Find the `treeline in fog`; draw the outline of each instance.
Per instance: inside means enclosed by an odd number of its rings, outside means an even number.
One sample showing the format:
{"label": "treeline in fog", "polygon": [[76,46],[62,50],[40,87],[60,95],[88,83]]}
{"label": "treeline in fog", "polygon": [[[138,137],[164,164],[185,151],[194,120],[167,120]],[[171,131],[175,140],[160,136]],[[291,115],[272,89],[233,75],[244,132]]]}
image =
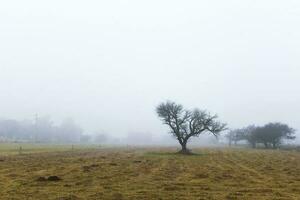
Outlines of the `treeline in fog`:
{"label": "treeline in fog", "polygon": [[269,123],[263,126],[259,126],[251,125],[247,127],[239,129],[235,129],[228,132],[226,136],[229,142],[230,147],[231,146],[233,142],[236,146],[239,141],[245,141],[249,144],[250,144],[252,148],[255,148],[259,146],[262,146],[266,148],[278,148],[283,142],[284,141],[289,140],[293,140],[296,138],[295,135],[295,129],[292,128],[285,124],[279,123]]}
{"label": "treeline in fog", "polygon": [[83,130],[71,119],[67,119],[63,121],[60,125],[56,125],[51,121],[49,117],[42,117],[44,118],[39,118],[34,121],[26,120],[22,121],[12,120],[0,120],[0,141],[13,141],[36,142],[41,142],[70,143],[79,142],[87,139],[85,135],[83,135]]}

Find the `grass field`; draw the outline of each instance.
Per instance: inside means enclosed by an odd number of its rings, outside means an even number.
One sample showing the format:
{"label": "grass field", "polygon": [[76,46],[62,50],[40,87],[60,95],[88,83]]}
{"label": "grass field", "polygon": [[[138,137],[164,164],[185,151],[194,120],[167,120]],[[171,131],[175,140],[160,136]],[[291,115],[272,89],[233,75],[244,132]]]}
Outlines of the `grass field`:
{"label": "grass field", "polygon": [[[18,155],[18,146],[4,145],[0,148],[0,199],[58,199],[64,200],[79,199],[134,199],[138,200],[145,199],[224,199],[232,200],[237,199],[268,199],[272,200],[279,199],[293,200],[300,199],[300,153],[291,151],[254,150],[240,149],[194,149],[197,155],[185,156],[174,154],[176,150],[171,148],[159,149],[152,148],[144,149],[117,148],[113,149],[80,148],[71,151],[70,146],[48,147],[43,146],[27,147],[32,150],[27,152],[24,146],[24,154]],[[58,180],[48,180],[48,176],[57,176]]]}
{"label": "grass field", "polygon": [[22,154],[43,153],[66,151],[79,150],[86,150],[99,149],[100,145],[74,145],[68,144],[70,145],[60,144],[51,144],[53,145],[47,144],[42,144],[22,143],[0,143],[0,156],[4,156]]}

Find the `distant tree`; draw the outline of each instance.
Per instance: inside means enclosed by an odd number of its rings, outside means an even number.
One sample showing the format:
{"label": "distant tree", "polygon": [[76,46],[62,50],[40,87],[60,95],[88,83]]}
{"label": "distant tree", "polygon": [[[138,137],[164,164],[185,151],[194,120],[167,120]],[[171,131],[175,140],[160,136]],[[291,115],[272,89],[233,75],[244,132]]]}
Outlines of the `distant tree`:
{"label": "distant tree", "polygon": [[296,137],[294,136],[295,132],[295,130],[287,125],[286,124],[278,123],[269,123],[260,129],[260,133],[258,136],[259,140],[261,140],[264,144],[267,149],[269,146],[269,145],[273,147],[271,148],[277,148],[282,142],[282,140],[287,139],[295,139]]}
{"label": "distant tree", "polygon": [[67,119],[65,119],[59,127],[58,131],[59,135],[58,137],[61,143],[62,142],[69,143],[73,143],[80,142],[80,138],[83,132],[83,129],[76,124],[73,119],[69,118]]}
{"label": "distant tree", "polygon": [[235,134],[233,130],[230,130],[225,136],[228,141],[229,146],[232,146],[232,143],[234,140],[235,135],[233,134]]}
{"label": "distant tree", "polygon": [[13,140],[17,140],[23,136],[22,133],[22,129],[19,122],[15,120],[1,120],[0,123],[0,136],[7,140],[8,139]]}
{"label": "distant tree", "polygon": [[216,121],[218,115],[211,115],[205,111],[199,110],[200,109],[195,109],[191,111],[183,109],[183,106],[174,102],[167,101],[166,103],[161,103],[156,109],[158,116],[162,119],[163,123],[169,126],[172,135],[177,139],[180,144],[182,149],[181,149],[180,153],[185,154],[189,154],[190,152],[187,147],[188,140],[192,137],[196,137],[203,133],[211,133],[217,137],[221,131],[226,130],[226,124]]}
{"label": "distant tree", "polygon": [[295,130],[287,125],[286,124],[278,123],[270,123],[263,126],[249,126],[240,130],[242,134],[244,137],[253,148],[256,148],[257,144],[263,144],[265,148],[277,148],[282,142],[282,140],[287,139],[295,139]]}
{"label": "distant tree", "polygon": [[253,141],[254,139],[257,144],[259,143],[263,144],[265,148],[269,148],[269,139],[265,131],[264,127],[256,127],[253,131],[251,137],[252,135]]}
{"label": "distant tree", "polygon": [[80,135],[80,142],[83,143],[89,143],[91,140],[91,136],[89,135]]}
{"label": "distant tree", "polygon": [[78,142],[83,139],[83,140],[87,140],[87,138],[81,138],[83,130],[70,119],[66,120],[59,126],[55,126],[53,122],[51,121],[50,117],[41,117],[36,119],[34,123],[30,120],[17,121],[15,120],[0,120],[0,140],[7,141],[22,141],[41,142],[45,143],[46,142],[61,142],[63,143]]}
{"label": "distant tree", "polygon": [[38,118],[32,128],[33,133],[35,142],[53,142],[51,141],[55,138],[53,137],[54,131],[54,125],[49,116],[43,116],[45,117]]}
{"label": "distant tree", "polygon": [[96,133],[94,138],[94,142],[100,144],[106,143],[108,140],[109,139],[107,135],[103,133]]}
{"label": "distant tree", "polygon": [[259,128],[253,125],[251,125],[245,128],[241,129],[243,133],[243,136],[247,142],[251,145],[252,148],[256,148],[258,142],[257,129]]}
{"label": "distant tree", "polygon": [[235,130],[230,130],[226,135],[227,140],[228,138],[229,146],[233,145],[231,144],[234,143],[234,145],[237,145],[238,142],[242,140],[245,140],[245,136],[244,129],[233,129]]}
{"label": "distant tree", "polygon": [[152,143],[153,139],[153,135],[151,133],[143,132],[129,132],[127,136],[127,138],[124,138],[124,142],[129,145],[150,145]]}

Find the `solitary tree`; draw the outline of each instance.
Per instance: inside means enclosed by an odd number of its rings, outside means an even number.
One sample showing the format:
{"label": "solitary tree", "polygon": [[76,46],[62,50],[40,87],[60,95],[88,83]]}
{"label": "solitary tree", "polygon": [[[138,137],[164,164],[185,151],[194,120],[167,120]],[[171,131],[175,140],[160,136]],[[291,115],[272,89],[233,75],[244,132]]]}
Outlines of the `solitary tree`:
{"label": "solitary tree", "polygon": [[171,134],[177,139],[180,144],[182,148],[179,153],[185,154],[189,154],[190,152],[187,147],[188,140],[192,137],[196,137],[203,133],[207,132],[211,133],[217,137],[221,131],[226,130],[226,124],[216,121],[218,115],[211,115],[205,111],[197,109],[191,110],[193,111],[183,109],[183,106],[174,102],[167,101],[166,103],[162,103],[156,107],[156,111],[159,117],[162,119],[163,123],[169,126]]}

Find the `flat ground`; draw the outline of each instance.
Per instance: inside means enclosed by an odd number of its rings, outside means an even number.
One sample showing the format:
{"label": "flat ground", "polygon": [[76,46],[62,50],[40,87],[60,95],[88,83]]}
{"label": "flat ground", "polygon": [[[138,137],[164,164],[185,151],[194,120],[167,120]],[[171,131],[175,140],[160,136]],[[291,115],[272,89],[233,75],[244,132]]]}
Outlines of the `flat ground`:
{"label": "flat ground", "polygon": [[[15,146],[7,152],[3,145],[0,149],[0,199],[62,199],[66,200],[77,199],[170,199],[226,199],[230,200],[237,199],[268,199],[272,200],[279,199],[291,200],[300,198],[300,152],[263,150],[229,149],[193,149],[197,155],[189,156],[175,155],[175,149],[132,149],[128,148],[108,149],[88,149],[82,148],[71,151],[69,147],[55,147],[48,151],[44,149],[39,152],[37,148],[29,150],[23,149],[23,154],[19,155]],[[56,176],[62,180],[50,181],[46,179],[50,176]],[[60,150],[55,152],[56,148]]]}

